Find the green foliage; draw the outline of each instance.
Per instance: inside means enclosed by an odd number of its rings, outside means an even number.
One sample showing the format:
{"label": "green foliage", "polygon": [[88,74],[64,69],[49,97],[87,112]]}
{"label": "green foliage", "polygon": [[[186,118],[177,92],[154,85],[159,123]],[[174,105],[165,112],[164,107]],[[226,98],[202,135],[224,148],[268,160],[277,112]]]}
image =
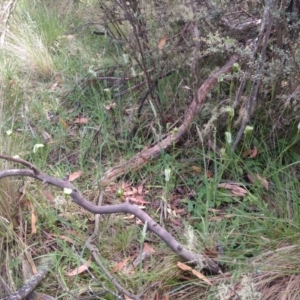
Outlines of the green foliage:
{"label": "green foliage", "polygon": [[[250,47],[244,45],[247,40],[257,36],[259,27],[243,33],[232,29],[252,17],[261,17],[263,12],[263,1],[248,1],[243,4],[247,13],[239,16],[240,8],[236,1],[215,1],[215,7],[207,7],[195,1],[80,1],[77,6],[68,1],[33,1],[21,0],[11,18],[4,48],[0,55],[1,74],[0,111],[0,152],[19,156],[30,161],[43,171],[60,178],[80,169],[84,174],[75,182],[86,198],[96,203],[97,199],[96,184],[106,170],[120,162],[124,163],[140,151],[160,141],[167,134],[176,133],[189,103],[202,83],[234,53],[241,55],[231,73],[219,77],[216,86],[210,91],[202,108],[189,130],[179,143],[171,145],[167,152],[161,151],[159,159],[148,162],[144,168],[124,174],[111,184],[112,192],[107,191],[106,204],[118,203],[124,199],[124,191],[112,190],[124,180],[136,186],[143,185],[148,193],[143,195],[147,212],[193,251],[201,254],[208,250],[217,251],[225,272],[230,272],[229,287],[218,285],[210,289],[198,280],[183,281],[181,272],[176,265],[178,258],[168,251],[163,243],[132,219],[127,219],[122,215],[102,216],[100,233],[95,242],[103,262],[110,271],[120,262],[135,255],[142,256],[142,246],[147,242],[156,250],[155,254],[140,263],[137,269],[126,268],[113,274],[117,280],[131,292],[141,292],[159,280],[162,292],[169,289],[172,299],[214,299],[227,297],[230,289],[244,278],[245,273],[254,278],[265,266],[257,263],[256,258],[279,247],[298,245],[300,216],[299,201],[299,124],[297,86],[300,56],[297,37],[293,41],[285,32],[286,44],[280,45],[280,35],[270,38],[265,61],[259,52],[255,58]],[[115,292],[113,284],[105,277],[97,264],[93,263],[89,273],[83,273],[71,278],[64,274],[80,265],[90,255],[83,242],[94,230],[94,217],[68,202],[67,196],[30,180],[0,180],[0,241],[1,281],[19,287],[24,280],[21,270],[24,255],[41,257],[55,249],[57,256],[53,274],[40,287],[48,293],[58,290],[60,299],[69,299],[69,292],[77,296],[86,295],[88,286],[95,292],[103,292],[103,285]],[[252,115],[236,149],[232,150],[254,81],[261,78],[261,84]],[[245,190],[244,197],[232,195],[230,189],[218,186],[228,182]],[[30,233],[33,212],[37,214],[37,235]],[[223,16],[229,17],[233,28],[219,25]],[[280,272],[287,276],[296,273],[296,265]],[[1,161],[1,170],[9,169],[13,165]],[[246,299],[245,288],[237,291],[241,299]],[[277,8],[274,12],[275,22],[281,21]],[[245,84],[238,99],[240,84],[245,78]],[[259,152],[255,155],[244,155],[255,148]],[[114,299],[113,293],[105,293],[105,299]],[[87,123],[77,123],[79,118],[87,118]],[[276,35],[281,22],[271,32]],[[44,146],[32,152],[37,143]],[[56,273],[61,282],[57,287]],[[299,25],[296,21],[293,26],[296,30]],[[128,6],[127,14],[122,3]],[[149,97],[143,97],[149,89]],[[184,210],[183,215],[175,211]]]}

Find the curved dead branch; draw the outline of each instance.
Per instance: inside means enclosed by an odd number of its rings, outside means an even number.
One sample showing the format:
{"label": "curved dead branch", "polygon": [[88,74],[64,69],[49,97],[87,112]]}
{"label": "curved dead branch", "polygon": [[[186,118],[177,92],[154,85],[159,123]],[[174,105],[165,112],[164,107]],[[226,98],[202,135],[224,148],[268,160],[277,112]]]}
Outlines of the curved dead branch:
{"label": "curved dead branch", "polygon": [[[24,169],[13,169],[2,171],[0,173],[0,179],[13,176],[26,176],[34,178],[40,181],[44,184],[49,184],[57,187],[63,190],[68,188],[72,191],[70,195],[75,203],[90,212],[96,214],[131,213],[139,219],[145,224],[147,224],[147,229],[154,233],[160,238],[177,254],[187,261],[198,263],[202,268],[207,270],[214,274],[220,273],[221,270],[217,263],[204,255],[192,253],[178,242],[174,237],[158,224],[146,213],[138,207],[127,202],[116,205],[98,206],[86,200],[77,188],[69,182],[64,180],[59,179],[43,173],[34,168],[34,170]],[[0,155],[0,158],[24,164],[23,160]],[[24,165],[28,166],[27,161]]]}
{"label": "curved dead branch", "polygon": [[194,119],[199,113],[206,96],[222,74],[228,73],[231,69],[234,63],[238,60],[238,56],[234,55],[222,68],[212,74],[209,78],[205,80],[201,87],[198,90],[195,96],[189,106],[186,112],[182,123],[179,127],[172,131],[161,141],[152,147],[142,151],[138,153],[130,159],[125,163],[116,166],[110,169],[104,174],[100,180],[100,184],[102,187],[107,185],[110,181],[130,171],[141,168],[143,166],[150,160],[154,159],[160,156],[162,152],[168,150],[168,148],[178,142],[185,134],[191,126]]}

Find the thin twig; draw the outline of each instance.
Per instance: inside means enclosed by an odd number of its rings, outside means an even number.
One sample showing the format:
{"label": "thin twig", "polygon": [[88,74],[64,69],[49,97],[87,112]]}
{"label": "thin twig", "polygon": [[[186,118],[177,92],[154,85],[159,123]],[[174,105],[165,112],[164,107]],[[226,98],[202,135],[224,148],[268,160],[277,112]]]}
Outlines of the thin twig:
{"label": "thin twig", "polygon": [[40,172],[34,165],[27,161],[19,158],[9,156],[1,154],[0,153],[0,158],[2,158],[2,159],[14,162],[19,163],[25,166],[30,168],[35,174],[36,175],[40,174]]}
{"label": "thin twig", "polygon": [[[98,236],[100,215],[98,214],[96,215],[95,216],[95,226],[93,234],[88,238],[85,244],[86,246],[91,252],[96,262],[102,271],[118,290],[119,292],[124,294],[132,299],[136,300],[140,300],[142,296],[147,292],[145,291],[144,291],[138,295],[134,295],[129,292],[116,281],[116,280],[111,274],[105,267],[101,261],[99,257],[98,250],[96,246],[92,243],[93,239],[97,237]],[[101,206],[102,204],[104,193],[102,189],[98,201],[98,206]],[[103,287],[107,292],[111,293],[113,292],[107,289],[108,288]],[[118,294],[113,296],[115,296],[119,298]],[[151,288],[150,286],[147,290]]]}
{"label": "thin twig", "polygon": [[261,49],[261,64],[258,71],[258,76],[254,79],[244,112],[241,125],[236,138],[232,146],[232,150],[235,150],[244,133],[246,127],[253,112],[261,83],[262,81],[262,77],[265,59],[266,59],[266,51],[271,30],[273,22],[272,11],[275,1],[273,0],[268,0],[266,4],[262,21],[261,26],[260,32],[258,36],[256,46],[251,60],[255,60],[259,49]]}
{"label": "thin twig", "polygon": [[[187,261],[199,263],[201,267],[215,274],[221,273],[222,271],[216,262],[204,255],[192,253],[182,245],[165,229],[154,221],[148,214],[138,207],[127,202],[121,204],[113,205],[98,206],[86,200],[77,188],[69,182],[51,176],[43,173],[36,174],[33,170],[23,169],[11,169],[11,170],[0,171],[0,179],[11,176],[27,176],[60,188],[63,190],[69,191],[74,203],[82,207],[93,214],[103,214],[126,213],[133,214],[145,224],[147,222],[147,229],[154,233],[160,238],[177,254]],[[94,250],[91,245],[91,249]]]}

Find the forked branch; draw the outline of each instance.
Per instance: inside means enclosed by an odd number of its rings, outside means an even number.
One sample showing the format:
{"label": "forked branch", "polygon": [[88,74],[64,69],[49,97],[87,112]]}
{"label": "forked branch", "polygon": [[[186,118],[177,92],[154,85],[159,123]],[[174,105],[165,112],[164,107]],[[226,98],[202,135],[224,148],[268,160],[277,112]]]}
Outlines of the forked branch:
{"label": "forked branch", "polygon": [[[73,198],[73,202],[94,214],[102,214],[125,213],[133,214],[145,224],[147,223],[147,229],[155,234],[160,238],[177,254],[187,261],[198,263],[203,268],[214,274],[219,274],[221,270],[217,263],[204,255],[192,253],[177,241],[174,237],[158,224],[146,213],[138,207],[127,202],[121,204],[115,205],[98,206],[85,199],[77,188],[69,182],[64,180],[59,179],[43,173],[34,167],[30,169],[13,169],[2,171],[0,173],[0,179],[13,176],[26,176],[34,178],[40,181],[44,184],[49,184],[57,187],[63,190],[67,189],[71,190],[70,196]],[[13,161],[28,166],[29,163],[19,159],[14,158]],[[0,158],[8,160],[13,160],[4,155],[0,155]]]}

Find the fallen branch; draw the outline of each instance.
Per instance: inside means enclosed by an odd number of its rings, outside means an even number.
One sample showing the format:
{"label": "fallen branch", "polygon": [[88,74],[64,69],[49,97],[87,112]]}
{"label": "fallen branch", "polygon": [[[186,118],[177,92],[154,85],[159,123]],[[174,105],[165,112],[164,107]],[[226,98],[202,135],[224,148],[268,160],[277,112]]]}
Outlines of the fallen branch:
{"label": "fallen branch", "polygon": [[[98,206],[85,199],[77,188],[69,182],[64,180],[59,179],[43,173],[38,170],[34,166],[34,170],[24,169],[13,169],[2,171],[0,173],[0,179],[13,176],[26,176],[34,178],[40,181],[44,184],[49,184],[57,187],[63,190],[67,189],[71,191],[70,195],[75,203],[93,214],[102,214],[125,213],[133,214],[145,224],[147,223],[147,229],[155,234],[165,242],[172,250],[186,261],[197,263],[202,268],[214,274],[221,273],[221,270],[217,263],[204,255],[200,254],[196,254],[191,252],[180,244],[174,237],[158,224],[146,213],[138,207],[127,202],[121,204],[115,205]],[[24,160],[8,157],[5,155],[0,155],[0,158],[13,161],[28,166],[28,162],[24,163]]]}
{"label": "fallen branch", "polygon": [[130,171],[138,169],[145,165],[148,161],[156,158],[160,156],[162,152],[167,150],[171,146],[178,142],[185,134],[191,126],[194,119],[199,113],[206,96],[211,89],[217,81],[220,75],[224,74],[230,71],[233,65],[237,60],[239,56],[234,55],[223,67],[214,73],[207,79],[206,79],[202,85],[198,90],[196,95],[193,99],[186,112],[182,124],[175,130],[173,129],[164,139],[152,147],[142,151],[138,153],[130,159],[125,163],[116,166],[110,169],[104,174],[100,180],[100,184],[102,187],[107,185],[111,181],[116,178]]}
{"label": "fallen branch", "polygon": [[[137,295],[132,294],[122,286],[119,283],[106,268],[99,257],[98,251],[99,252],[98,248],[93,244],[93,240],[98,237],[99,231],[99,223],[100,215],[98,214],[96,215],[95,216],[95,225],[93,234],[86,240],[85,244],[86,246],[90,251],[96,263],[97,263],[101,270],[116,288],[120,293],[124,294],[128,297],[133,300],[141,300],[141,298]],[[98,206],[102,206],[103,195],[104,195],[103,191],[101,191],[98,202]],[[104,290],[111,293],[112,292],[108,290],[103,286]],[[117,295],[115,295],[118,299],[119,299]]]}

